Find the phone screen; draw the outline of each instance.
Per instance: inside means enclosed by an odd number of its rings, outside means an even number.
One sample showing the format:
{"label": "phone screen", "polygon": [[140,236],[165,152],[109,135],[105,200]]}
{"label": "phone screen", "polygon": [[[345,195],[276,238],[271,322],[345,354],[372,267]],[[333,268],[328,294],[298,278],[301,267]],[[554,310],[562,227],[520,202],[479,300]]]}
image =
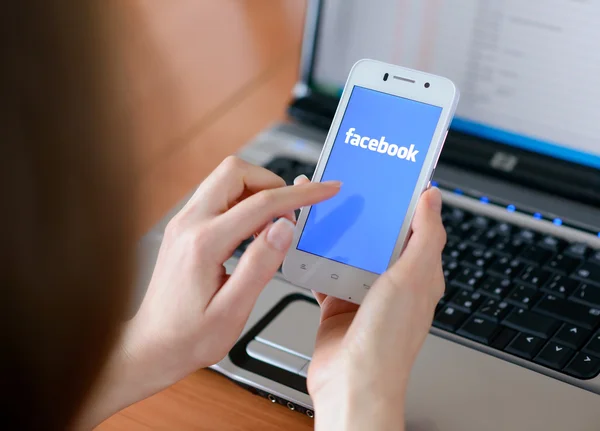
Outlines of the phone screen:
{"label": "phone screen", "polygon": [[354,86],[322,177],[321,181],[338,180],[343,182],[340,193],[329,200],[312,206],[297,246],[299,250],[380,275],[387,269],[427,153],[443,108],[358,86]]}

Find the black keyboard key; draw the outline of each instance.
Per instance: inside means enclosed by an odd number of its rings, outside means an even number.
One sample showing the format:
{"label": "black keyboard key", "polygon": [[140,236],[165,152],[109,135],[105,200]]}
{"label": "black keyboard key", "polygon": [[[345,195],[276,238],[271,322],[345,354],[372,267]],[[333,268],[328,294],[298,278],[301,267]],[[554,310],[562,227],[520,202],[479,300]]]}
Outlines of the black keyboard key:
{"label": "black keyboard key", "polygon": [[476,231],[469,222],[463,222],[457,225],[456,226],[456,233],[462,238],[466,237],[467,236]]}
{"label": "black keyboard key", "polygon": [[458,289],[447,285],[444,293],[442,297],[438,303],[438,305],[442,305],[446,303],[451,300],[453,296],[457,293]]}
{"label": "black keyboard key", "polygon": [[510,236],[513,230],[513,226],[505,222],[501,222],[496,225],[494,229],[499,235],[504,236]]}
{"label": "black keyboard key", "polygon": [[547,262],[546,266],[549,270],[560,272],[564,274],[570,274],[576,268],[581,264],[581,260],[569,256],[564,254],[557,254],[551,259]]}
{"label": "black keyboard key", "polygon": [[589,379],[597,376],[600,372],[600,358],[580,352],[575,355],[575,356],[564,370],[568,374],[575,377],[583,379]]}
{"label": "black keyboard key", "polygon": [[516,233],[517,236],[526,242],[531,243],[535,241],[537,239],[538,235],[534,232],[528,229],[523,229]]}
{"label": "black keyboard key", "polygon": [[508,314],[513,308],[507,302],[494,299],[489,299],[483,303],[481,307],[476,311],[476,315],[487,319],[497,323],[501,322]]}
{"label": "black keyboard key", "polygon": [[505,237],[501,236],[498,232],[497,230],[493,229],[486,231],[486,244],[489,245],[496,242],[500,238],[505,239]]}
{"label": "black keyboard key", "polygon": [[462,253],[462,251],[457,248],[455,248],[453,249],[448,251],[448,253],[446,254],[449,259],[458,260],[460,257]]}
{"label": "black keyboard key", "polygon": [[505,351],[530,360],[534,357],[544,344],[545,340],[541,338],[532,335],[521,333],[519,333],[506,348]]}
{"label": "black keyboard key", "polygon": [[484,271],[480,269],[469,268],[467,267],[462,267],[451,282],[455,286],[467,289],[472,290],[476,289],[478,284],[484,275]]}
{"label": "black keyboard key", "polygon": [[482,230],[487,229],[492,225],[492,221],[488,218],[479,214],[471,219],[471,225],[476,228]]}
{"label": "black keyboard key", "polygon": [[531,245],[524,250],[519,256],[519,259],[524,260],[537,265],[541,265],[545,264],[548,259],[552,256],[552,252],[537,245]]}
{"label": "black keyboard key", "polygon": [[458,243],[461,241],[453,238],[451,238],[446,240],[445,249],[451,249],[458,245]]}
{"label": "black keyboard key", "polygon": [[588,260],[588,262],[600,266],[600,250],[596,250],[592,252],[592,254]]}
{"label": "black keyboard key", "polygon": [[590,250],[588,246],[586,244],[580,243],[572,243],[572,244],[568,246],[564,252],[574,257],[582,259],[586,257]]}
{"label": "black keyboard key", "polygon": [[486,247],[492,243],[493,243],[497,236],[496,232],[492,230],[488,231],[483,230],[479,230],[473,233],[472,233],[466,237],[467,241],[478,247]]}
{"label": "black keyboard key", "polygon": [[583,350],[586,352],[600,357],[600,331],[595,334],[584,348]]}
{"label": "black keyboard key", "polygon": [[468,314],[461,311],[451,306],[446,306],[437,313],[433,321],[433,326],[435,326],[452,332],[456,331],[468,316]]}
{"label": "black keyboard key", "polygon": [[600,288],[586,283],[582,283],[575,292],[569,299],[573,301],[577,302],[596,308],[600,308]]}
{"label": "black keyboard key", "polygon": [[518,332],[512,329],[504,327],[500,327],[502,328],[495,338],[493,342],[491,343],[491,347],[500,350],[504,350],[509,343],[514,339]]}
{"label": "black keyboard key", "polygon": [[453,241],[452,246],[452,248],[447,250],[446,253],[447,255],[452,253],[454,251],[458,252],[458,254],[454,253],[453,256],[457,256],[456,259],[462,255],[468,248],[469,250],[469,244],[461,240],[457,240],[459,241]]}
{"label": "black keyboard key", "polygon": [[490,273],[498,275],[502,277],[511,278],[516,276],[520,274],[524,267],[524,263],[519,260],[515,259],[505,256],[503,256],[496,261],[488,270]]}
{"label": "black keyboard key", "polygon": [[561,324],[558,320],[529,311],[522,309],[516,309],[501,323],[504,325],[519,331],[529,333],[545,339],[550,338]]}
{"label": "black keyboard key", "polygon": [[577,326],[568,324],[564,324],[561,328],[555,335],[553,339],[560,344],[566,345],[568,347],[578,350],[582,347],[590,336],[591,331],[585,329]]}
{"label": "black keyboard key", "polygon": [[547,282],[553,274],[550,272],[539,268],[535,266],[531,265],[526,267],[521,274],[517,279],[520,283],[526,284],[535,288],[539,288]]}
{"label": "black keyboard key", "polygon": [[570,296],[575,290],[580,283],[563,275],[556,274],[551,278],[547,284],[542,287],[542,290],[560,298],[564,298]]}
{"label": "black keyboard key", "polygon": [[589,329],[594,329],[600,322],[600,309],[593,308],[574,302],[558,298],[552,295],[546,295],[534,308],[534,310],[545,315],[562,320]]}
{"label": "black keyboard key", "polygon": [[532,308],[535,303],[541,295],[534,288],[522,285],[517,285],[509,294],[505,299],[505,301],[518,307],[529,309]]}
{"label": "black keyboard key", "polygon": [[497,324],[483,318],[474,316],[469,319],[456,333],[465,337],[488,345],[492,342],[493,338],[500,328]]}
{"label": "black keyboard key", "polygon": [[534,362],[544,365],[557,370],[562,369],[572,357],[575,351],[565,346],[552,341],[545,346],[534,360]]}
{"label": "black keyboard key", "polygon": [[600,266],[590,262],[585,262],[573,275],[574,277],[583,281],[595,284],[600,285]]}
{"label": "black keyboard key", "polygon": [[448,241],[443,251],[442,256],[450,260],[457,260],[459,259],[462,252],[456,247],[458,245],[452,240]]}
{"label": "black keyboard key", "polygon": [[563,250],[567,243],[567,242],[554,236],[546,235],[541,238],[538,242],[538,246],[545,248],[554,252],[558,252]]}
{"label": "black keyboard key", "polygon": [[482,293],[493,298],[497,299],[501,299],[505,297],[508,293],[512,287],[512,283],[509,279],[505,279],[489,276],[484,281],[480,283],[478,290]]}
{"label": "black keyboard key", "polygon": [[467,313],[471,313],[479,307],[485,298],[481,293],[467,290],[461,290],[451,299],[451,306],[459,309]]}
{"label": "black keyboard key", "polygon": [[452,224],[457,225],[468,219],[469,213],[459,208],[449,207],[445,207],[443,213],[443,221],[447,224]]}
{"label": "black keyboard key", "polygon": [[451,263],[457,264],[457,261],[445,254],[442,254],[442,267],[445,268]]}
{"label": "black keyboard key", "polygon": [[473,267],[477,269],[483,269],[488,268],[495,256],[492,251],[476,248],[471,247],[462,255],[461,262],[465,265]]}
{"label": "black keyboard key", "polygon": [[455,227],[451,224],[444,222],[444,226],[447,236],[448,239],[457,239],[459,238],[458,233]]}
{"label": "black keyboard key", "polygon": [[453,239],[449,239],[443,251],[443,256],[457,260],[469,247],[467,243],[459,239],[460,240]]}
{"label": "black keyboard key", "polygon": [[515,239],[505,238],[499,238],[492,247],[497,253],[510,256],[514,256],[522,251],[526,244],[523,240],[519,238]]}
{"label": "black keyboard key", "polygon": [[444,276],[446,280],[447,281],[453,278],[460,267],[456,261],[447,261],[446,262],[444,258],[442,258],[443,270]]}

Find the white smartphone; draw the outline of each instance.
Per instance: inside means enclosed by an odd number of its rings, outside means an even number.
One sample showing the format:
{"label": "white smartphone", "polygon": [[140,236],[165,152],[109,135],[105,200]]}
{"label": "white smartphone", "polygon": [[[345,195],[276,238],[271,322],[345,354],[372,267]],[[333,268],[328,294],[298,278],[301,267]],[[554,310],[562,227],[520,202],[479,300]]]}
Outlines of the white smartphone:
{"label": "white smartphone", "polygon": [[283,264],[283,276],[294,284],[356,303],[360,303],[376,279],[399,257],[410,232],[411,222],[420,196],[426,189],[434,172],[451,121],[458,103],[459,93],[452,81],[442,77],[373,60],[360,60],[352,67],[315,171],[312,181],[339,180],[343,183],[339,194],[327,201],[302,209],[297,223],[293,242]]}

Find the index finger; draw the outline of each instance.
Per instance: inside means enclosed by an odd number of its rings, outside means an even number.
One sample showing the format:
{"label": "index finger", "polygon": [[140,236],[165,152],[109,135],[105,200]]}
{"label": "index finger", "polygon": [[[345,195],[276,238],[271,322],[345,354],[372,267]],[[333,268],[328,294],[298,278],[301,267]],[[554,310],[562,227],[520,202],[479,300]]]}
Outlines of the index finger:
{"label": "index finger", "polygon": [[192,208],[199,216],[208,217],[224,213],[245,195],[250,195],[265,190],[283,187],[287,185],[281,177],[266,169],[246,162],[235,156],[230,156],[225,159],[206,179],[198,188],[186,206]]}
{"label": "index finger", "polygon": [[215,245],[215,255],[220,260],[227,259],[239,244],[268,222],[298,208],[315,204],[330,198],[339,192],[341,183],[332,180],[332,182],[312,183],[268,190],[255,194],[246,199],[215,219],[211,229],[211,233],[220,240]]}

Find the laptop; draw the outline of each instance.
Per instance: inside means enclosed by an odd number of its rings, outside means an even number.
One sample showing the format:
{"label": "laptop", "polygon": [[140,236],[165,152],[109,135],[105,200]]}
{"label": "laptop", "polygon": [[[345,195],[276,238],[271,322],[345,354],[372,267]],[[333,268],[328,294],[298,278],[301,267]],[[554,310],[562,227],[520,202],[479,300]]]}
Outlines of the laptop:
{"label": "laptop", "polygon": [[[595,48],[600,37],[600,3],[588,1],[522,2],[518,1],[382,0],[376,3],[357,0],[309,0],[306,15],[300,73],[288,108],[289,120],[264,130],[239,153],[242,158],[270,169],[290,183],[300,173],[311,177],[351,65],[360,58],[372,58],[447,76],[461,88],[462,98],[434,178],[444,197],[443,218],[449,239],[442,256],[447,289],[437,308],[431,332],[411,374],[406,410],[408,430],[600,430],[600,133],[600,91],[596,81],[600,70],[600,56]],[[279,273],[263,291],[237,344],[213,369],[269,401],[264,402],[314,417],[313,406],[305,385],[319,319],[319,309],[310,292],[290,284]],[[140,292],[148,284],[165,225],[182,203],[153,228],[140,242]],[[225,265],[233,270],[249,239]]]}

